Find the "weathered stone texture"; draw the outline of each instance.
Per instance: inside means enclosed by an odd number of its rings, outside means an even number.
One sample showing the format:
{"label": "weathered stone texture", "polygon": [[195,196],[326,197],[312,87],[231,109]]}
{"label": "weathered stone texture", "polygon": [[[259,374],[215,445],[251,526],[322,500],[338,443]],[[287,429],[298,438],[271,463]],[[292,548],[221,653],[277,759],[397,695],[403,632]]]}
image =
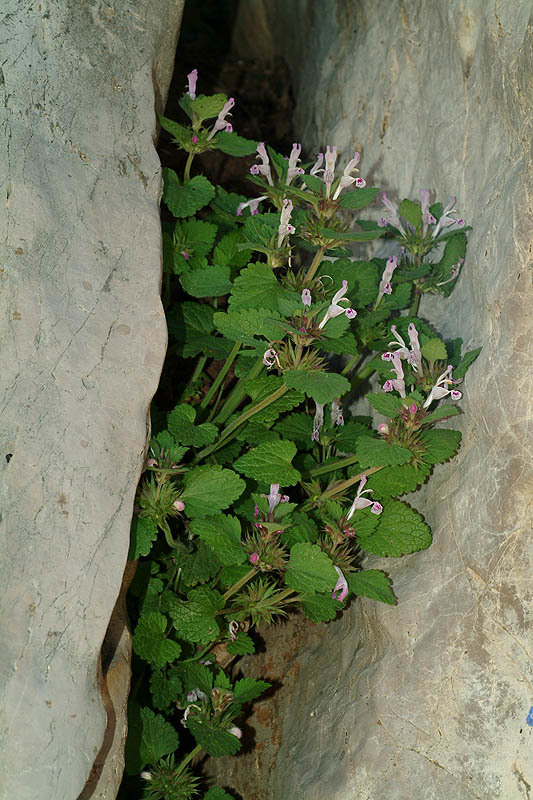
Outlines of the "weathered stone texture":
{"label": "weathered stone texture", "polygon": [[[531,356],[531,250],[530,157],[533,58],[529,28],[530,3],[517,1],[504,3],[469,0],[390,2],[386,0],[294,0],[255,1],[243,4],[236,41],[265,28],[271,35],[262,39],[267,55],[283,55],[288,62],[297,91],[296,129],[309,153],[336,143],[346,162],[356,148],[362,152],[361,174],[369,184],[385,186],[395,197],[416,196],[417,188],[429,186],[444,200],[456,193],[458,210],[473,225],[464,272],[451,298],[423,302],[421,310],[447,337],[463,336],[466,346],[485,348],[466,379],[460,424],[464,437],[461,453],[453,463],[437,468],[430,484],[412,498],[433,528],[436,540],[429,551],[400,560],[375,561],[392,575],[400,605],[391,609],[369,601],[355,604],[340,622],[328,626],[321,641],[300,657],[300,675],[280,725],[281,744],[273,772],[262,774],[260,796],[281,800],[375,800],[384,796],[392,800],[523,800],[532,794],[531,730],[524,720],[533,701],[531,647]],[[254,36],[242,45],[250,53]]]}
{"label": "weathered stone texture", "polygon": [[[158,205],[162,174],[154,146],[156,96],[164,100],[184,0],[81,2],[65,0],[10,0],[2,5],[2,155],[0,177],[6,210],[2,215],[2,283],[0,416],[2,644],[0,655],[0,798],[8,800],[75,800],[81,792],[105,737],[106,715],[98,681],[100,649],[119,590],[126,561],[134,494],[142,465],[147,432],[147,409],[158,382],[166,345],[166,329],[159,295],[161,255]],[[120,718],[128,678],[114,701]]]}

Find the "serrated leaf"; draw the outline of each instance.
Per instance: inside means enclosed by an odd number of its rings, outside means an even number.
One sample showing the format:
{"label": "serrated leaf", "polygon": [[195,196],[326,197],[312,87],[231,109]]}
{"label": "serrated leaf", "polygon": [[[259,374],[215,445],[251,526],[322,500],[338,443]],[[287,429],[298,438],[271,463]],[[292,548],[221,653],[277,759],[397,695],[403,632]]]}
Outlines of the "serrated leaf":
{"label": "serrated leaf", "polygon": [[286,584],[299,592],[311,594],[318,592],[332,591],[337,581],[337,574],[331,560],[323,550],[317,545],[306,542],[301,542],[294,545],[291,549],[285,577]]}
{"label": "serrated leaf", "polygon": [[400,215],[415,228],[419,228],[422,227],[422,210],[420,204],[412,201],[408,199],[404,199],[400,204],[398,210]]}
{"label": "serrated leaf", "polygon": [[262,424],[258,424],[254,422],[250,422],[244,426],[237,436],[238,441],[246,443],[250,445],[259,445],[266,441],[271,441],[281,438],[273,431],[268,429]]}
{"label": "serrated leaf", "polygon": [[[293,391],[289,391],[269,405],[260,411],[254,414],[254,421],[257,423],[269,424],[275,421],[282,413],[290,410],[295,407],[299,406],[304,401],[304,396],[301,392]],[[249,409],[248,405],[244,410]]]}
{"label": "serrated leaf", "polygon": [[245,488],[245,483],[233,470],[223,469],[219,466],[200,466],[185,474],[183,484],[184,488],[182,498],[185,503],[185,512],[190,518],[195,516],[202,517],[212,515],[228,507],[241,495]]}
{"label": "serrated leaf", "polygon": [[181,570],[180,575],[180,581],[188,587],[196,586],[199,583],[205,583],[217,574],[221,567],[221,564],[216,555],[204,542],[199,542],[198,547],[192,552],[185,550],[181,552],[177,549],[174,556],[175,560],[175,566]]}
{"label": "serrated leaf", "polygon": [[[460,231],[451,231],[449,240],[447,240],[441,260],[435,266],[435,275],[438,281],[445,281],[449,279],[452,268],[457,265],[460,259],[465,257],[467,242],[467,238],[464,232]],[[445,296],[449,296],[455,285],[455,280],[439,288]]]}
{"label": "serrated leaf", "polygon": [[426,482],[429,474],[429,468],[421,466],[417,469],[414,465],[408,464],[394,466],[388,466],[376,473],[370,476],[368,480],[368,488],[374,489],[375,495],[381,499],[392,497],[396,497],[406,493],[415,491],[418,486]]}
{"label": "serrated leaf", "polygon": [[199,536],[214,552],[222,565],[242,564],[246,558],[241,542],[241,526],[239,520],[235,517],[227,515],[216,516],[194,519],[190,525],[192,532]]}
{"label": "serrated leaf", "polygon": [[272,685],[262,680],[257,680],[247,677],[236,682],[233,689],[235,701],[239,703],[245,703],[257,698],[267,690]]}
{"label": "serrated leaf", "polygon": [[282,339],[285,333],[285,329],[276,312],[265,309],[245,309],[238,311],[216,312],[213,317],[215,326],[223,336],[235,342],[239,341],[251,346],[256,346],[261,343],[254,337],[263,337],[268,341]]}
{"label": "serrated leaf", "polygon": [[357,535],[361,548],[372,554],[387,557],[397,557],[425,549],[430,546],[432,539],[429,527],[424,521],[422,516],[401,501],[391,500],[384,506],[384,510],[379,517],[379,524],[376,530],[370,534],[357,531]]}
{"label": "serrated leaf", "polygon": [[400,283],[395,286],[393,280],[393,289],[391,294],[385,294],[382,300],[382,307],[386,309],[396,310],[405,308],[409,306],[412,292],[412,287],[411,283]]}
{"label": "serrated leaf", "polygon": [[321,179],[314,175],[305,174],[301,176],[302,182],[314,193],[321,196],[324,192],[324,184]]}
{"label": "serrated leaf", "polygon": [[188,600],[184,601],[172,596],[167,599],[167,610],[179,635],[188,641],[200,643],[207,643],[215,640],[220,632],[216,618],[216,612],[224,608],[226,602],[220,593],[205,586],[190,590],[187,596]]}
{"label": "serrated leaf", "polygon": [[240,136],[233,132],[222,131],[218,133],[212,141],[212,145],[217,149],[228,155],[239,157],[250,155],[256,152],[258,143]]}
{"label": "serrated leaf", "polygon": [[253,654],[255,651],[255,646],[253,640],[244,632],[241,631],[236,634],[235,640],[227,642],[226,647],[227,651],[231,654],[236,655]]}
{"label": "serrated leaf", "polygon": [[334,399],[339,398],[350,389],[350,383],[345,377],[336,373],[324,372],[325,371],[298,369],[285,372],[283,378],[286,385],[303,392],[317,402],[323,404],[330,402]]}
{"label": "serrated leaf", "polygon": [[459,447],[462,436],[461,431],[437,429],[439,430],[433,430],[425,431],[420,438],[422,443],[426,446],[427,450],[423,457],[424,461],[429,464],[443,463],[455,455]]}
{"label": "serrated leaf", "polygon": [[206,695],[210,694],[213,684],[213,671],[207,666],[205,666],[197,661],[191,662],[182,662],[177,665],[175,669],[179,672],[183,685],[183,693],[185,697],[190,692],[198,688]]}
{"label": "serrated leaf", "polygon": [[141,616],[135,630],[133,637],[133,649],[139,656],[155,666],[162,667],[166,664],[175,660],[181,654],[181,648],[178,643],[166,638],[165,633],[168,624],[166,617],[162,614],[154,611]]}
{"label": "serrated leaf", "polygon": [[281,540],[284,545],[290,548],[295,544],[299,542],[309,542],[313,543],[317,541],[318,537],[318,529],[316,524],[313,519],[303,512],[295,512],[293,515],[293,521],[289,529],[284,532],[281,536]]}
{"label": "serrated leaf", "polygon": [[369,430],[367,426],[350,420],[343,426],[337,428],[336,433],[335,444],[338,450],[344,453],[356,453],[357,449],[357,444],[361,436],[369,436]]}
{"label": "serrated leaf", "polygon": [[391,581],[385,573],[379,570],[372,569],[348,574],[346,577],[350,591],[356,595],[371,598],[390,605],[396,605],[396,599],[391,587]]}
{"label": "serrated leaf", "polygon": [[125,771],[127,775],[136,775],[148,764],[156,765],[160,758],[176,750],[179,745],[179,737],[177,732],[171,724],[161,715],[155,713],[149,708],[142,708],[134,703],[130,703],[128,710],[128,738],[126,744],[126,766]]}
{"label": "serrated leaf", "polygon": [[132,521],[130,547],[128,555],[128,560],[133,561],[142,556],[147,556],[151,549],[153,543],[157,537],[157,527],[156,523],[149,519],[135,516]]}
{"label": "serrated leaf", "polygon": [[183,218],[192,216],[211,201],[215,195],[215,190],[212,184],[203,176],[196,176],[186,183],[182,184],[174,170],[163,168],[164,189],[162,198],[174,216],[178,218]]}
{"label": "serrated leaf", "polygon": [[385,466],[402,464],[406,463],[412,459],[412,455],[410,451],[398,445],[392,445],[382,439],[375,439],[367,436],[363,436],[358,439],[357,448],[357,454],[359,462],[362,468],[377,466]]}
{"label": "serrated leaf", "polygon": [[172,134],[173,138],[173,142],[177,144],[181,147],[191,142],[191,130],[174,121],[167,118],[160,114],[157,114],[158,119],[163,129]]}
{"label": "serrated leaf", "polygon": [[229,266],[232,270],[244,266],[249,261],[250,251],[245,250],[241,251],[237,246],[243,242],[243,236],[241,231],[236,231],[232,231],[223,236],[214,249],[212,259],[214,264],[218,264],[224,266]]}
{"label": "serrated leaf", "polygon": [[239,738],[218,727],[203,720],[198,720],[189,718],[187,721],[187,727],[190,731],[199,745],[212,757],[220,757],[235,754],[240,748],[241,744]]}
{"label": "serrated leaf", "polygon": [[389,393],[379,392],[377,393],[367,393],[366,398],[377,412],[390,419],[399,415],[402,408],[402,400],[394,395]]}
{"label": "serrated leaf", "polygon": [[210,423],[206,423],[195,425],[196,412],[194,408],[186,404],[179,404],[169,413],[167,424],[168,429],[176,441],[185,445],[191,445],[197,447],[206,445],[214,441],[218,434],[218,428],[214,425]]}
{"label": "serrated leaf", "polygon": [[356,189],[352,191],[341,194],[338,204],[341,208],[353,210],[358,210],[370,204],[381,190],[379,188],[371,187],[363,187],[365,188]]}
{"label": "serrated leaf", "polygon": [[239,458],[234,464],[234,468],[248,477],[270,484],[277,483],[285,487],[291,486],[297,483],[301,477],[300,473],[291,465],[292,460],[296,454],[296,447],[293,442],[277,440],[261,444]]}
{"label": "serrated leaf", "polygon": [[154,706],[161,710],[168,708],[172,703],[176,702],[183,689],[182,682],[176,669],[171,669],[167,673],[158,669],[152,672],[150,683],[150,690],[152,694]]}
{"label": "serrated leaf", "polygon": [[274,311],[279,311],[279,299],[284,293],[283,287],[279,284],[272,267],[263,263],[252,263],[240,273],[234,282],[231,295],[229,299],[229,304],[232,310],[255,308],[270,309]]}
{"label": "serrated leaf", "polygon": [[326,622],[334,619],[342,608],[342,604],[332,598],[331,594],[306,594],[301,596],[301,605],[303,612],[308,619],[315,623]]}
{"label": "serrated leaf", "polygon": [[208,790],[208,792],[204,796],[204,800],[235,800],[234,796],[230,795],[224,790],[217,787],[215,787]]}
{"label": "serrated leaf", "polygon": [[320,230],[320,235],[324,237],[341,241],[360,241],[362,242],[371,241],[384,235],[385,230],[377,226],[374,228],[369,228],[361,232],[342,232],[329,228],[324,228]]}
{"label": "serrated leaf", "polygon": [[195,115],[200,123],[208,119],[212,119],[218,115],[227,101],[227,96],[222,93],[217,93],[212,95],[199,94],[196,98],[191,99],[187,94],[179,99],[179,104],[186,113],[194,112]]}
{"label": "serrated leaf", "polygon": [[438,407],[423,419],[423,425],[432,424],[444,419],[457,415],[461,413],[457,406],[450,404],[445,404]]}
{"label": "serrated leaf", "polygon": [[467,352],[463,357],[458,367],[454,369],[453,374],[455,379],[463,378],[471,364],[477,359],[482,349],[483,348],[478,348],[474,350]]}
{"label": "serrated leaf", "polygon": [[228,294],[231,288],[230,270],[229,266],[214,265],[203,268],[194,270],[181,275],[180,281],[185,291],[192,296],[200,298],[207,297],[219,297]]}
{"label": "serrated leaf", "polygon": [[434,362],[438,360],[443,361],[447,361],[448,356],[446,347],[443,341],[436,337],[435,337],[421,344],[421,351],[424,358],[431,362]]}
{"label": "serrated leaf", "polygon": [[276,423],[274,430],[284,438],[292,440],[298,445],[299,449],[309,449],[313,446],[312,437],[313,422],[311,415],[303,413],[293,413]]}

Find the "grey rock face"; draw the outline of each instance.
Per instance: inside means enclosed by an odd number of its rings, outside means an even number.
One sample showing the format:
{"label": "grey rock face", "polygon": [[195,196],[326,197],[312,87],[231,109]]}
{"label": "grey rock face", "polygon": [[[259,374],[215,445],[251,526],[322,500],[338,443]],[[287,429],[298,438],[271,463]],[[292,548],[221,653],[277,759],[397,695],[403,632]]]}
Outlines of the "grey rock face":
{"label": "grey rock face", "polygon": [[278,730],[281,742],[273,771],[261,777],[261,796],[282,800],[406,800],[522,800],[532,793],[531,730],[524,721],[533,702],[531,646],[531,358],[526,355],[531,342],[530,203],[531,78],[533,63],[528,25],[531,4],[517,0],[508,3],[413,0],[399,4],[385,0],[272,2],[243,3],[236,41],[248,31],[270,30],[265,46],[288,61],[297,88],[296,128],[309,152],[336,143],[346,163],[356,149],[362,152],[361,173],[369,185],[382,185],[398,197],[415,196],[419,187],[432,187],[443,200],[455,193],[460,214],[473,226],[464,271],[451,298],[426,301],[420,310],[448,337],[462,336],[470,348],[483,344],[483,352],[467,377],[462,405],[463,447],[456,461],[436,469],[429,485],[413,497],[413,504],[424,513],[436,536],[429,551],[399,560],[373,561],[391,574],[400,605],[394,609],[360,601],[300,657],[300,674]]}
{"label": "grey rock face", "polygon": [[[134,494],[142,465],[147,434],[147,409],[158,382],[166,345],[166,329],[159,295],[161,255],[158,205],[162,174],[153,143],[155,131],[154,101],[166,95],[183,0],[97,2],[25,2],[10,0],[2,8],[3,45],[1,90],[3,143],[0,175],[5,205],[1,219],[3,256],[0,274],[3,302],[0,331],[2,361],[0,399],[0,480],[1,526],[0,573],[2,624],[0,659],[0,797],[12,800],[74,800],[80,795],[104,739],[107,720],[98,680],[100,649],[120,587],[127,555]],[[101,789],[99,797],[116,796]]]}

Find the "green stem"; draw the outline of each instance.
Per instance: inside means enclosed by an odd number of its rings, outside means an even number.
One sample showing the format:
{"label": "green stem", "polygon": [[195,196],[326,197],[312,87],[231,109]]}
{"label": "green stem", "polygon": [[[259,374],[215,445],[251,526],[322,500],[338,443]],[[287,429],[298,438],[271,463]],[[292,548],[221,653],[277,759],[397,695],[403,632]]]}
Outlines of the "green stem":
{"label": "green stem", "polygon": [[196,755],[200,753],[202,749],[201,745],[196,745],[196,747],[182,760],[177,769],[174,773],[174,777],[179,776],[183,772],[185,768]]}
{"label": "green stem", "polygon": [[357,352],[350,360],[341,372],[341,375],[346,376],[351,370],[353,368],[360,357],[360,356]]}
{"label": "green stem", "polygon": [[241,378],[228,396],[220,412],[214,420],[214,424],[220,424],[226,421],[236,409],[248,392],[244,387],[245,381],[258,377],[264,366],[262,358],[259,358],[246,378]]}
{"label": "green stem", "polygon": [[206,408],[220,385],[224,380],[233,362],[234,361],[241,346],[241,342],[237,342],[228,356],[222,368],[216,377],[212,385],[200,404],[200,408],[202,409]]}
{"label": "green stem", "polygon": [[323,257],[327,246],[323,246],[318,249],[308,270],[305,276],[304,280],[304,284],[307,285],[311,281],[314,276]]}
{"label": "green stem", "polygon": [[353,455],[355,456],[350,456],[338,461],[321,466],[315,468],[309,471],[310,476],[314,477],[352,465],[358,461],[358,455]]}
{"label": "green stem", "polygon": [[232,596],[238,591],[256,574],[257,570],[258,569],[254,568],[247,573],[238,581],[229,588],[223,596],[224,600],[228,600]]}
{"label": "green stem", "polygon": [[384,464],[383,465],[367,469],[362,472],[344,481],[335,483],[335,484],[320,495],[320,497],[315,500],[308,500],[302,507],[302,511],[308,511],[319,502],[342,492],[360,481],[363,476],[369,477],[368,476],[384,468]]}
{"label": "green stem", "polygon": [[184,182],[187,183],[190,179],[190,173],[192,164],[194,157],[194,153],[190,152],[188,155],[184,171]]}
{"label": "green stem", "polygon": [[188,384],[193,384],[200,376],[207,360],[207,356],[203,354],[199,359],[197,363],[193,374]]}
{"label": "green stem", "polygon": [[416,316],[418,313],[421,297],[421,295],[415,287],[415,291],[414,296],[409,308],[409,316]]}
{"label": "green stem", "polygon": [[351,383],[352,390],[367,379],[376,370],[370,365],[365,365],[362,369],[358,371],[356,375],[352,378]]}

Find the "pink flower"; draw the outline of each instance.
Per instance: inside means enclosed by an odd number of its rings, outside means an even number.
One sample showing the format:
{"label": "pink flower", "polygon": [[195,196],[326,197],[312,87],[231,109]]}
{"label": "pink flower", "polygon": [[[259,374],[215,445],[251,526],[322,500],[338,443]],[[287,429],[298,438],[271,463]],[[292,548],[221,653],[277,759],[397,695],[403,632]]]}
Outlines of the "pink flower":
{"label": "pink flower", "polygon": [[224,130],[229,133],[233,132],[233,127],[231,123],[227,123]]}
{"label": "pink flower", "polygon": [[272,513],[277,505],[281,502],[281,503],[289,501],[289,497],[285,495],[280,495],[279,490],[280,484],[270,484],[270,491],[269,495],[261,495],[267,499],[269,506],[269,512]]}
{"label": "pink flower", "polygon": [[260,174],[266,178],[270,186],[273,186],[270,164],[269,159],[264,142],[259,142],[257,149],[257,153],[262,162],[261,164],[256,164],[250,168],[250,173],[256,175]]}
{"label": "pink flower", "polygon": [[280,248],[283,244],[286,237],[290,234],[295,234],[295,228],[290,223],[290,219],[293,207],[292,201],[288,198],[284,199],[280,219],[280,224],[278,228],[278,240],[277,247]]}
{"label": "pink flower", "polygon": [[404,234],[405,232],[402,226],[399,215],[397,206],[391,201],[389,199],[386,192],[381,192],[381,198],[383,203],[389,211],[389,215],[388,219],[382,218],[386,223],[391,225],[397,228]]}
{"label": "pink flower", "polygon": [[341,289],[336,292],[332,299],[331,303],[318,327],[321,329],[325,326],[329,319],[334,318],[346,312],[347,309],[339,304],[340,299],[347,299],[343,297],[347,293],[348,281],[343,280]]}
{"label": "pink flower", "polygon": [[448,386],[458,382],[453,380],[451,375],[453,367],[450,365],[438,378],[426,400],[423,405],[423,408],[428,408],[434,400],[439,400],[449,395],[450,395],[453,400],[458,400],[462,397],[462,393],[456,390],[448,388]]}
{"label": "pink flower", "polygon": [[382,279],[379,285],[379,290],[376,305],[379,303],[384,294],[392,294],[392,287],[390,283],[393,273],[397,266],[397,256],[391,256],[387,261],[384,271],[382,275]]}
{"label": "pink flower", "polygon": [[182,253],[181,254],[186,261],[187,261],[191,258],[190,257],[189,253],[185,250],[184,250],[180,252]]}
{"label": "pink flower", "polygon": [[365,508],[371,505],[371,513],[380,514],[384,508],[380,504],[362,496],[363,494],[374,491],[370,489],[362,490],[367,481],[366,475],[362,475],[360,483],[356,495],[346,517],[347,522],[353,515],[356,510]]}
{"label": "pink flower", "polygon": [[337,400],[333,400],[331,407],[331,422],[332,426],[344,426],[344,420],[342,412],[342,408]]}
{"label": "pink flower", "polygon": [[151,458],[146,461],[147,467],[154,467],[158,466],[158,463],[156,459],[155,458]]}
{"label": "pink flower", "polygon": [[404,375],[400,356],[396,353],[392,353],[392,359],[393,368],[396,374],[396,378],[387,380],[383,386],[383,391],[388,392],[394,390],[398,391],[401,397],[405,398],[405,388]]}
{"label": "pink flower", "polygon": [[417,329],[412,321],[408,326],[408,332],[411,348],[408,357],[408,361],[413,367],[415,371],[422,375],[423,375],[422,355],[420,348]]}
{"label": "pink flower", "polygon": [[454,206],[456,201],[456,197],[451,197],[449,205],[445,207],[437,224],[433,231],[432,238],[436,238],[442,230],[456,223],[462,227],[464,224],[464,220],[456,220],[450,215],[456,213]]}
{"label": "pink flower", "polygon": [[414,415],[418,410],[418,406],[414,403],[409,406],[409,412]]}
{"label": "pink flower", "polygon": [[259,560],[259,554],[256,552],[254,552],[250,555],[249,560],[252,565],[253,565],[257,564]]}
{"label": "pink flower", "polygon": [[311,293],[309,289],[304,289],[302,292],[301,296],[302,302],[305,306],[310,306],[312,302],[312,298]]}
{"label": "pink flower", "polygon": [[303,174],[304,170],[297,165],[300,160],[299,156],[301,152],[301,144],[294,143],[292,146],[292,150],[289,159],[288,169],[287,176],[286,185],[290,185],[290,184],[294,177],[298,175]]}
{"label": "pink flower", "polygon": [[276,364],[279,367],[281,367],[277,351],[272,348],[270,348],[265,351],[263,358],[263,364],[269,369],[273,368]]}
{"label": "pink flower", "polygon": [[326,149],[325,160],[325,166],[323,178],[323,181],[326,187],[326,197],[329,198],[332,184],[334,179],[335,166],[337,155],[337,149],[335,146],[330,149],[329,144]]}
{"label": "pink flower", "polygon": [[320,438],[319,433],[323,425],[324,421],[324,404],[316,403],[315,406],[315,413],[313,421],[313,427],[312,440],[319,442]]}
{"label": "pink flower", "polygon": [[242,731],[239,727],[235,726],[233,726],[228,729],[228,733],[232,734],[233,735],[239,739],[241,739],[242,735]]}
{"label": "pink flower", "polygon": [[228,631],[232,642],[236,641],[237,634],[239,630],[239,625],[237,621],[233,620],[229,622],[228,627]]}
{"label": "pink flower", "polygon": [[324,154],[322,153],[318,153],[316,162],[310,170],[310,175],[316,175],[319,171],[323,171],[321,168],[324,158]]}
{"label": "pink flower", "polygon": [[356,151],[353,157],[346,166],[333,196],[333,200],[337,199],[343,189],[348,187],[355,183],[357,187],[366,185],[364,179],[352,177],[352,172],[359,172],[356,168],[360,158],[360,154]]}
{"label": "pink flower", "polygon": [[345,310],[345,315],[349,318],[347,319],[352,319],[356,317],[358,312],[354,309],[350,307]]}
{"label": "pink flower", "polygon": [[194,144],[198,143],[199,140],[197,135],[193,135],[192,139],[192,143]]}
{"label": "pink flower", "polygon": [[234,98],[229,98],[220,112],[216,120],[212,129],[207,138],[210,140],[216,135],[216,133],[226,128],[229,123],[225,118],[229,113],[230,115],[230,110],[234,107],[235,103]]}
{"label": "pink flower", "polygon": [[241,216],[244,209],[249,207],[251,215],[255,215],[259,213],[258,210],[259,203],[268,198],[265,196],[261,196],[257,198],[254,198],[248,201],[240,203],[237,208],[236,216]]}
{"label": "pink flower", "polygon": [[428,225],[431,221],[432,216],[429,211],[430,194],[429,189],[419,189],[420,202],[422,214],[423,228],[423,235],[425,235],[427,231]]}
{"label": "pink flower", "polygon": [[176,511],[180,512],[183,512],[185,507],[185,503],[181,500],[177,500],[173,502],[173,507]]}
{"label": "pink flower", "polygon": [[437,284],[437,286],[441,286],[446,284],[456,279],[460,273],[461,267],[464,262],[464,258],[460,258],[456,265],[452,266],[449,279],[448,279]]}
{"label": "pink flower", "polygon": [[188,91],[187,93],[191,100],[194,100],[196,97],[196,85],[198,77],[198,69],[194,69],[187,75],[188,83]]}
{"label": "pink flower", "polygon": [[338,575],[338,579],[336,584],[332,593],[332,597],[340,602],[342,602],[348,593],[348,585],[346,579],[339,567],[333,565]]}
{"label": "pink flower", "polygon": [[389,427],[387,423],[381,423],[377,426],[377,430],[379,434],[386,435],[389,433]]}

